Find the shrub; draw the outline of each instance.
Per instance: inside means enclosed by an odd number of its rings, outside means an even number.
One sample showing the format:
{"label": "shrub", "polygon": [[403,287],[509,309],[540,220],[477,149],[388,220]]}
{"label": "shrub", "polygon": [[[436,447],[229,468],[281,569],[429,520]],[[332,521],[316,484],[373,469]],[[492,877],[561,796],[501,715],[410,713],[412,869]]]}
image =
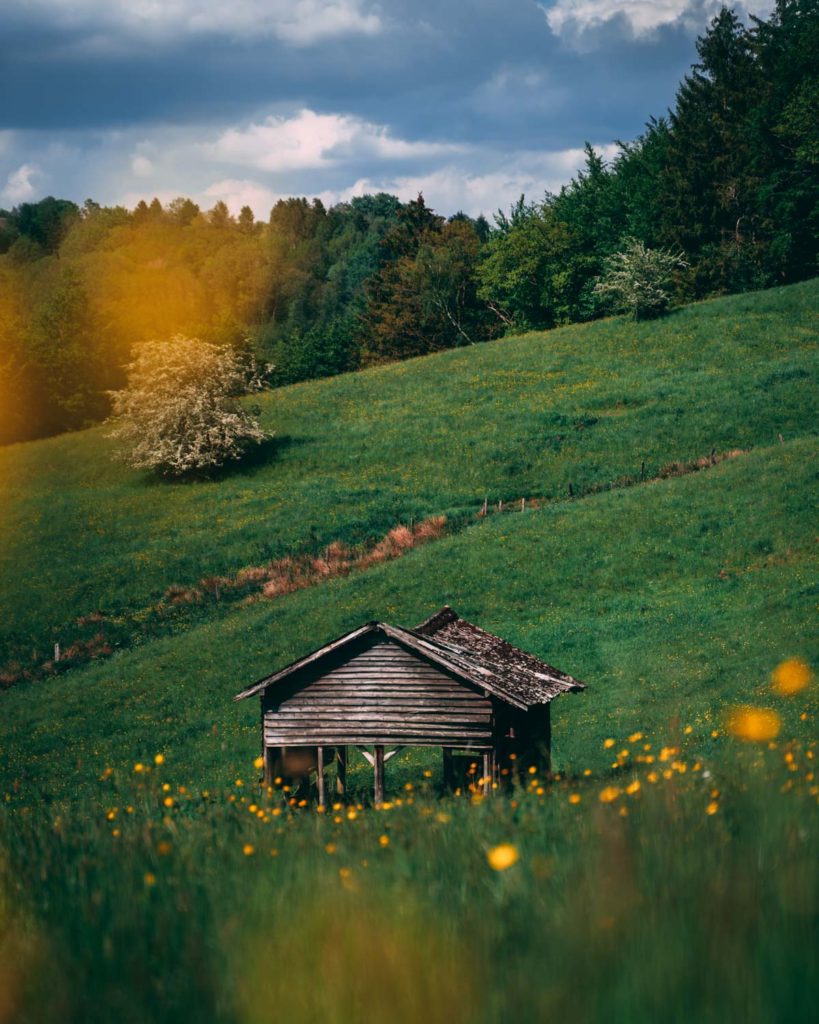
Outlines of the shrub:
{"label": "shrub", "polygon": [[262,389],[262,375],[252,359],[245,362],[234,350],[179,335],[168,341],[150,341],[137,346],[135,360],[126,367],[128,376],[126,388],[112,393],[113,411],[111,436],[122,443],[121,455],[132,467],[154,469],[165,475],[174,476],[218,466],[241,457],[249,446],[273,436],[263,430],[255,418],[256,410],[245,408],[237,402],[240,394]]}
{"label": "shrub", "polygon": [[647,319],[661,315],[667,309],[671,296],[669,288],[674,271],[688,266],[682,255],[662,249],[650,249],[638,240],[633,238],[627,240],[624,250],[615,254],[606,261],[604,272],[595,286],[595,294],[611,300],[612,305],[617,311],[629,313],[636,319]]}

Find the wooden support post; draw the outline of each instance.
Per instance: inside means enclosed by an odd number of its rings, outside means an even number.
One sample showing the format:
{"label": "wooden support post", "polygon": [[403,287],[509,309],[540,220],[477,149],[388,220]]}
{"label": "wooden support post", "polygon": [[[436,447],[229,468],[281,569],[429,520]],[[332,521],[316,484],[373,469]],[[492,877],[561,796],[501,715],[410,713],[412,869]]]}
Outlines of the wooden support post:
{"label": "wooden support post", "polygon": [[384,749],[383,745],[375,745],[374,750],[374,801],[377,806],[384,803]]}
{"label": "wooden support post", "polygon": [[543,732],[543,753],[547,777],[551,778],[552,772],[551,749],[551,729],[550,704],[546,703],[545,710]]}
{"label": "wooden support post", "polygon": [[453,754],[451,748],[442,747],[443,761],[443,780],[445,790],[450,791],[454,790],[455,786],[453,759]]}
{"label": "wooden support post", "polygon": [[347,770],[347,746],[338,746],[336,752],[337,769],[336,780],[336,793],[342,797],[346,796]]}
{"label": "wooden support post", "polygon": [[482,762],[482,791],[485,796],[492,794],[492,784],[494,772],[494,752],[484,752]]}
{"label": "wooden support post", "polygon": [[317,746],[317,781],[318,803],[322,806],[326,806],[325,779],[324,775],[325,763],[325,748],[322,746]]}
{"label": "wooden support post", "polygon": [[269,787],[273,785],[274,772],[274,748],[266,746],[263,748],[264,768],[264,784]]}

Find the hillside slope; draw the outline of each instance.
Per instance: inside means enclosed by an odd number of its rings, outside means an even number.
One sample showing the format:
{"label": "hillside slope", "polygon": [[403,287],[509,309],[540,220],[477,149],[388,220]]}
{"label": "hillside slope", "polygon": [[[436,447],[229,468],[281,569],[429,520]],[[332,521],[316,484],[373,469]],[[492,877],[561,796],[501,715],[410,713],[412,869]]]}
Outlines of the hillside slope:
{"label": "hillside slope", "polygon": [[[563,767],[605,769],[611,757],[602,750],[602,737],[643,729],[667,735],[690,723],[694,748],[718,756],[711,729],[721,729],[724,706],[765,695],[771,669],[786,656],[817,657],[810,626],[816,596],[812,495],[816,485],[816,444],[810,439],[760,450],[696,474],[566,502],[539,511],[490,518],[394,562],[270,602],[246,607],[172,637],[162,638],[57,680],[17,686],[4,696],[0,728],[4,783],[64,796],[94,782],[107,765],[125,770],[159,750],[171,753],[181,779],[192,785],[225,785],[248,772],[258,748],[258,702],[232,703],[231,696],[245,684],[349,628],[376,616],[410,626],[447,601],[468,617],[590,683],[588,693],[558,700],[555,722],[556,761]],[[812,732],[816,691],[783,709],[789,736]],[[809,709],[808,724],[798,718]]]}
{"label": "hillside slope", "polygon": [[103,428],[0,450],[0,473],[5,493],[0,509],[0,664],[16,658],[24,667],[48,657],[55,640],[66,646],[80,634],[75,619],[102,610],[110,621],[155,603],[170,584],[193,585],[201,578],[298,551],[317,551],[335,539],[358,543],[412,517],[441,513],[470,518],[483,501],[538,496],[581,494],[644,468],[649,477],[669,462],[736,448],[763,446],[814,432],[819,281],[690,306],[655,324],[613,320],[496,342],[270,393],[264,401],[264,424],[277,432],[277,442],[255,462],[207,482],[162,483],[116,464]]}

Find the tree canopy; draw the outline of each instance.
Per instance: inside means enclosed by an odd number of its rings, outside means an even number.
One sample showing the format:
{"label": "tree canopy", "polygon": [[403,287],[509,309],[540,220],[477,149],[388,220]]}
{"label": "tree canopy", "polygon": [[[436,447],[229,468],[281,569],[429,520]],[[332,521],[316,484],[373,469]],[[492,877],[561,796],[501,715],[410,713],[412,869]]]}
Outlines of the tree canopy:
{"label": "tree canopy", "polygon": [[587,144],[583,168],[559,193],[521,199],[508,211],[498,211],[494,224],[459,213],[447,220],[428,207],[422,195],[406,203],[384,193],[359,197],[328,208],[317,199],[284,198],[260,221],[247,206],[234,216],[222,201],[206,212],[189,198],[138,203],[134,210],[49,198],[0,212],[0,443],[39,436],[99,421],[108,411],[107,392],[120,387],[136,346],[153,338],[200,337],[215,345],[251,349],[260,360],[274,363],[273,384],[284,384],[489,339],[507,331],[542,328],[596,317],[610,309],[599,280],[634,240],[647,250],[680,253],[684,259],[667,288],[670,303],[795,281],[816,274],[819,254],[819,0],[779,0],[769,18],[744,22],[724,8],[697,43],[697,61],[680,85],[672,110],[650,119],[638,139],[620,143],[611,163]]}

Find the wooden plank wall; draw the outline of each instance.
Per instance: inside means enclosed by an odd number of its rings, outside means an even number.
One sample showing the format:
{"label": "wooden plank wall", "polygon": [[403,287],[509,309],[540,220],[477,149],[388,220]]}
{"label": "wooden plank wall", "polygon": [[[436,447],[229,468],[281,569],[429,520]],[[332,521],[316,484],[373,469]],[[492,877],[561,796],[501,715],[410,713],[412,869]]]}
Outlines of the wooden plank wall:
{"label": "wooden plank wall", "polygon": [[265,746],[340,745],[350,744],[379,745],[446,746],[479,750],[492,747],[493,712],[491,699],[391,640],[382,640],[374,644],[368,643],[348,657],[319,671],[315,668],[285,689],[269,688],[263,701]]}

